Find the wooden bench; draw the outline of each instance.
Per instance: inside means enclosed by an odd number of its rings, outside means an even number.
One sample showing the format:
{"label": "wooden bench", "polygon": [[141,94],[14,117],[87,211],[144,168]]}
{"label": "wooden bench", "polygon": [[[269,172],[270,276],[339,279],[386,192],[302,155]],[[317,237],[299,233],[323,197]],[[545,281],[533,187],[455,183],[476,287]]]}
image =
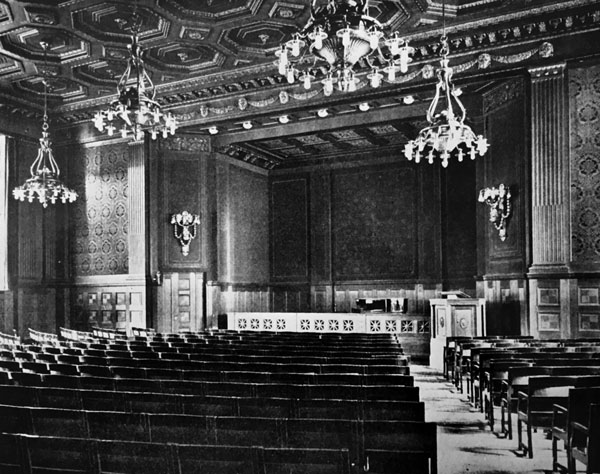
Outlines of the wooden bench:
{"label": "wooden bench", "polygon": [[[541,376],[529,378],[527,391],[518,391],[517,418],[518,450],[521,450],[531,458],[533,457],[532,428],[552,428],[553,410],[555,404],[564,404],[568,399],[570,388],[600,385],[600,376],[572,376]],[[522,425],[526,425],[527,444],[522,442]]]}
{"label": "wooden bench", "polygon": [[[55,409],[42,409],[0,406],[0,432],[43,436],[50,436],[100,439],[124,442],[157,443],[161,446],[193,440],[195,444],[225,446],[251,446],[258,445],[271,448],[283,447],[297,449],[331,449],[348,451],[350,462],[356,466],[368,466],[371,462],[379,466],[385,466],[384,453],[395,453],[396,458],[404,452],[427,460],[427,472],[433,474],[437,469],[436,425],[432,423],[403,421],[370,421],[319,419],[293,419],[193,416],[189,415],[137,414],[118,412],[95,412]],[[110,452],[104,451],[99,454],[111,459]],[[127,456],[138,456],[131,451]],[[116,449],[117,444],[112,444],[112,449]]]}
{"label": "wooden bench", "polygon": [[570,450],[572,461],[568,474],[576,474],[576,460],[585,465],[586,474],[600,473],[600,439],[600,404],[591,403],[589,410],[589,415],[587,423],[572,422],[572,437],[570,441]]}
{"label": "wooden bench", "polygon": [[[589,388],[578,388],[570,389],[567,403],[563,405],[559,404],[554,405],[552,424],[552,467],[553,471],[560,471],[564,472],[572,469],[572,459],[570,449],[570,441],[572,437],[572,426],[573,422],[585,425],[588,421],[589,407],[592,403],[600,403],[600,387],[591,387]],[[567,457],[567,465],[561,465],[558,461],[558,444],[561,440],[564,444]]]}
{"label": "wooden bench", "polygon": [[2,474],[31,474],[39,472],[56,472],[74,474],[100,474],[106,472],[142,472],[168,474],[188,474],[194,472],[203,472],[207,474],[235,474],[242,473],[279,474],[293,472],[300,472],[308,474],[348,474],[352,472],[349,464],[347,450],[244,447],[189,444],[171,444],[34,436],[10,434],[0,434],[0,446],[8,449],[0,451],[0,466]]}
{"label": "wooden bench", "polygon": [[592,375],[600,375],[599,366],[534,366],[529,367],[510,367],[508,373],[508,380],[502,381],[501,410],[501,432],[507,435],[509,439],[512,439],[512,413],[516,411],[517,399],[517,395],[519,391],[527,391],[528,382],[530,377],[535,376],[547,376]]}

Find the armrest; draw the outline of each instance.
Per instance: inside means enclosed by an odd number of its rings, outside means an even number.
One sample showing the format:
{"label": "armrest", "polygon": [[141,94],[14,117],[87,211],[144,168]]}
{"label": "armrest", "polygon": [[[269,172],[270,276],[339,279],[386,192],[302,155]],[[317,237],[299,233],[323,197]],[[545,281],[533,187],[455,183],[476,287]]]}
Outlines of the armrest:
{"label": "armrest", "polygon": [[587,436],[588,434],[588,427],[578,422],[572,422],[571,425],[573,432],[578,432],[583,434]]}
{"label": "armrest", "polygon": [[564,407],[558,404],[553,404],[552,425],[553,428],[557,428],[566,431],[567,416],[568,410]]}
{"label": "armrest", "polygon": [[567,408],[561,405],[557,404],[553,404],[553,412],[556,414],[566,414],[568,410],[567,409]]}
{"label": "armrest", "polygon": [[517,412],[524,411],[522,412],[526,412],[529,410],[527,409],[528,403],[528,394],[522,391],[518,391],[517,396],[518,400],[517,401]]}

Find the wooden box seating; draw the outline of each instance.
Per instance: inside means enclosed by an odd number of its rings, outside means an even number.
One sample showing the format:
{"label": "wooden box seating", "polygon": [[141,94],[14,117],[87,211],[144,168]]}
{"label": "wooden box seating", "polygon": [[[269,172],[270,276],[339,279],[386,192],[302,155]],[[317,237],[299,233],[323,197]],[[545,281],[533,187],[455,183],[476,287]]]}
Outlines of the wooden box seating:
{"label": "wooden box seating", "polygon": [[[56,409],[42,409],[1,406],[0,430],[5,433],[32,434],[39,436],[73,437],[62,433],[70,433],[74,422],[89,429],[88,434],[77,431],[77,437],[120,441],[159,442],[161,446],[192,441],[196,444],[203,444],[249,446],[260,445],[271,448],[334,449],[348,449],[350,462],[356,466],[365,466],[384,452],[419,454],[430,461],[430,468],[427,472],[435,473],[437,468],[436,439],[436,425],[432,423],[395,421],[357,421],[353,420],[217,417],[153,414],[135,414],[119,412],[92,412]],[[110,459],[110,453],[100,452],[101,463],[104,455]],[[32,421],[29,427],[26,421],[29,416]],[[138,456],[135,452],[130,452],[129,456]],[[23,433],[28,428],[31,433]]]}
{"label": "wooden box seating", "polygon": [[571,466],[569,466],[569,474],[576,474],[576,460],[584,464],[586,474],[600,473],[600,449],[597,448],[600,446],[600,404],[592,403],[589,407],[589,414],[587,423],[572,422],[572,437],[570,441],[570,450],[572,461]]}
{"label": "wooden box seating", "polygon": [[[571,455],[569,446],[572,435],[572,424],[576,422],[586,426],[588,419],[590,403],[600,403],[600,385],[599,387],[579,388],[570,389],[567,402],[564,405],[560,404],[554,404],[552,423],[552,467],[553,471],[561,471],[563,472],[574,469],[571,465],[573,461]],[[564,444],[567,457],[567,465],[563,465],[558,462],[558,445],[561,440]]]}
{"label": "wooden box seating", "polygon": [[[531,458],[533,457],[532,435],[532,428],[552,428],[553,409],[555,404],[564,404],[568,399],[570,388],[600,385],[600,376],[573,376],[534,376],[529,378],[527,390],[518,392],[517,415],[517,422],[518,448]],[[526,425],[527,445],[522,440],[522,424]]]}

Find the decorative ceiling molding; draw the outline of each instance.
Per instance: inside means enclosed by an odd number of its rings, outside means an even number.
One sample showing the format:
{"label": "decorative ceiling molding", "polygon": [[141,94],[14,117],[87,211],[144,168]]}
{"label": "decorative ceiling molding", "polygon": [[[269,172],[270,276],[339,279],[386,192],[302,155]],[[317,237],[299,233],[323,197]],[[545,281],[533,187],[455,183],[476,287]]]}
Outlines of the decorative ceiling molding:
{"label": "decorative ceiling molding", "polygon": [[[264,114],[282,107],[300,107],[321,101],[321,96],[307,96],[301,86],[291,88],[277,70],[274,53],[279,36],[304,24],[310,13],[306,3],[293,0],[154,0],[143,3],[140,9],[144,22],[141,35],[148,69],[157,87],[157,97],[162,106],[180,116],[184,125],[194,125],[252,114]],[[55,72],[57,86],[54,92],[53,113],[62,116],[62,126],[72,126],[90,118],[95,108],[106,106],[114,97],[116,79],[123,71],[129,39],[125,24],[132,10],[131,3],[113,0],[79,0],[9,3],[0,0],[0,59],[0,87],[0,96],[8,98],[12,106],[41,108],[41,96],[35,86],[43,56],[38,40],[49,34],[58,41],[49,52],[50,68]],[[450,37],[452,63],[456,71],[476,76],[478,71],[497,72],[518,66],[542,51],[536,49],[545,42],[556,45],[572,37],[575,45],[569,45],[570,55],[580,46],[582,35],[596,35],[600,30],[600,5],[588,0],[567,0],[560,2],[549,0],[512,0],[504,2],[493,0],[446,0],[455,15],[448,20],[447,32]],[[405,36],[416,49],[410,72],[382,92],[395,95],[402,89],[429,81],[438,59],[441,0],[380,0],[373,3],[373,13]],[[365,87],[354,96],[374,94]],[[560,60],[566,59],[561,48],[555,52]],[[368,67],[363,63],[361,73],[366,74]],[[583,55],[597,54],[587,50]]]}

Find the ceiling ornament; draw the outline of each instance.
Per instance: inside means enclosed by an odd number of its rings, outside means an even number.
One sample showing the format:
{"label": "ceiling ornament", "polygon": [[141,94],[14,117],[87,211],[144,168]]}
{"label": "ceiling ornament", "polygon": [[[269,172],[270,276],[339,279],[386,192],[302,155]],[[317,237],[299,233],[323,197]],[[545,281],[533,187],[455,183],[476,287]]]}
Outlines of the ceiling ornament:
{"label": "ceiling ornament", "polygon": [[154,140],[160,135],[164,138],[174,134],[177,127],[177,122],[175,116],[169,112],[165,113],[155,98],[156,94],[155,87],[144,65],[142,48],[139,42],[139,34],[141,26],[141,20],[134,6],[131,24],[132,38],[132,43],[128,46],[130,54],[127,66],[117,85],[117,99],[110,103],[107,109],[97,112],[94,117],[94,125],[101,132],[106,132],[108,136],[112,136],[118,131],[123,139],[129,137],[135,140],[142,140],[146,130]]}
{"label": "ceiling ornament", "polygon": [[[321,82],[325,96],[331,95],[336,87],[341,92],[354,92],[359,82],[354,67],[363,60],[369,64],[371,71],[367,76],[372,87],[379,87],[384,78],[391,82],[395,80],[397,73],[406,73],[414,49],[396,32],[387,36],[381,23],[369,15],[369,0],[327,0],[325,5],[317,6],[318,0],[312,0],[311,9],[311,16],[306,26],[294,34],[291,40],[285,42],[277,52],[279,72],[291,84],[297,80],[301,81],[306,89],[310,89],[313,82],[316,78],[317,70],[324,62],[327,66],[325,77]],[[381,70],[376,64],[386,64]],[[303,65],[313,62],[305,69]]]}
{"label": "ceiling ornament", "polygon": [[476,136],[470,127],[464,123],[466,118],[466,110],[459,97],[459,90],[455,88],[452,81],[453,70],[449,65],[449,48],[448,39],[445,33],[445,1],[442,1],[442,35],[440,39],[440,66],[436,71],[438,80],[434,96],[426,115],[428,125],[420,131],[416,139],[409,141],[405,146],[404,151],[405,157],[418,163],[425,157],[431,165],[438,156],[443,167],[447,167],[451,156],[456,156],[457,160],[462,163],[465,153],[473,160],[478,155],[483,155],[487,152],[488,146],[487,139],[480,135]]}
{"label": "ceiling ornament", "polygon": [[[63,203],[69,202],[70,203],[74,202],[78,196],[76,192],[62,183],[60,179],[60,170],[58,165],[54,158],[49,137],[49,127],[47,109],[47,95],[48,79],[46,73],[48,68],[44,67],[43,74],[44,108],[42,128],[42,136],[39,140],[40,144],[37,155],[30,168],[31,177],[25,181],[25,183],[13,189],[13,195],[15,199],[22,201],[26,199],[30,202],[36,199],[46,208],[49,202],[54,205],[59,200]],[[41,41],[41,45],[44,50],[44,61],[47,62],[47,51],[49,44]]]}

